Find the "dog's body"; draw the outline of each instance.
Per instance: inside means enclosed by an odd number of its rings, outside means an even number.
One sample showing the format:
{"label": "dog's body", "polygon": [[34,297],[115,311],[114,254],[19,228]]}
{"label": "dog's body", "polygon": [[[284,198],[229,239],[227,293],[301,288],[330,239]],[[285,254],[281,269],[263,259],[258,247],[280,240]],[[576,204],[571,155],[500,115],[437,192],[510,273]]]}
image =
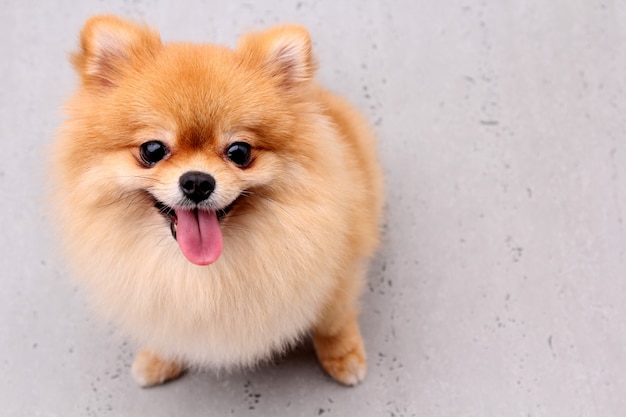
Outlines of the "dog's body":
{"label": "dog's body", "polygon": [[279,352],[311,329],[318,356],[324,369],[338,381],[350,385],[361,381],[365,373],[365,355],[357,322],[357,301],[365,274],[366,261],[377,246],[382,202],[381,174],[375,156],[373,138],[364,121],[349,105],[316,85],[310,41],[305,29],[288,26],[246,36],[234,51],[210,45],[162,44],[157,33],[111,16],[89,19],[81,35],[81,49],[73,58],[81,80],[80,88],[67,107],[69,117],[62,128],[55,147],[56,194],[69,260],[101,311],[146,348],[136,358],[132,372],[141,385],[153,385],[175,377],[188,365],[224,367],[252,364]]}

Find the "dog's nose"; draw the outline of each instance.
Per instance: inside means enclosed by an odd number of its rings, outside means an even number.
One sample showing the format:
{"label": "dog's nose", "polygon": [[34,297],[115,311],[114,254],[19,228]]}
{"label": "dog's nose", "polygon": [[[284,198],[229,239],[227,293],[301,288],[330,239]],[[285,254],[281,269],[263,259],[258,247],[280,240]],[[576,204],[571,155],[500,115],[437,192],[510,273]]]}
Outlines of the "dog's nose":
{"label": "dog's nose", "polygon": [[189,171],[180,176],[179,183],[180,187],[184,195],[195,203],[199,203],[207,199],[211,195],[215,188],[216,182],[213,176],[209,174],[197,171]]}

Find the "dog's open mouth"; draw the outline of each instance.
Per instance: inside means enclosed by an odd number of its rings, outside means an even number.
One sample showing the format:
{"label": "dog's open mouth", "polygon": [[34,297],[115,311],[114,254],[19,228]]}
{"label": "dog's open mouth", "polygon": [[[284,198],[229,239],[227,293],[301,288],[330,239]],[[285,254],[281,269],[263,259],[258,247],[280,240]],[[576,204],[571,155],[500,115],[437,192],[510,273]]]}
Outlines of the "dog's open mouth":
{"label": "dog's open mouth", "polygon": [[182,253],[190,262],[200,265],[208,265],[216,261],[221,254],[223,245],[220,223],[233,208],[239,199],[235,199],[230,205],[222,209],[214,211],[197,208],[193,209],[173,208],[153,198],[155,207],[169,222],[172,235],[178,243]]}
{"label": "dog's open mouth", "polygon": [[[176,212],[172,207],[168,206],[152,197],[154,201],[154,205],[161,214],[168,220],[170,224],[170,228],[173,238],[177,240],[177,225],[178,221],[177,217]],[[215,211],[217,218],[220,223],[233,208],[240,198],[240,196],[229,205],[223,209]],[[197,211],[198,209],[193,210]]]}

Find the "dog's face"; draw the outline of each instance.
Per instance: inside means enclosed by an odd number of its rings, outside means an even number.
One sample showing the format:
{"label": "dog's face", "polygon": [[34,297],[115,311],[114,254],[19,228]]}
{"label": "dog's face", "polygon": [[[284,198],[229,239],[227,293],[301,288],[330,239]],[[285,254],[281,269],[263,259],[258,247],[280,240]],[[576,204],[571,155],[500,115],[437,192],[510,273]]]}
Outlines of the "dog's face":
{"label": "dog's face", "polygon": [[163,45],[157,34],[144,27],[135,26],[111,17],[93,19],[86,25],[81,37],[81,51],[74,56],[74,63],[81,77],[82,83],[77,102],[82,107],[71,110],[85,132],[83,138],[72,144],[77,170],[81,172],[83,184],[94,199],[110,199],[117,204],[140,204],[148,211],[160,211],[184,255],[193,263],[207,265],[218,259],[222,249],[221,225],[238,212],[245,212],[254,196],[288,185],[290,172],[296,172],[298,164],[306,164],[307,145],[298,139],[298,128],[306,111],[299,97],[306,93],[313,69],[308,33],[298,27],[285,27],[246,37],[235,51],[217,47],[182,44]]}

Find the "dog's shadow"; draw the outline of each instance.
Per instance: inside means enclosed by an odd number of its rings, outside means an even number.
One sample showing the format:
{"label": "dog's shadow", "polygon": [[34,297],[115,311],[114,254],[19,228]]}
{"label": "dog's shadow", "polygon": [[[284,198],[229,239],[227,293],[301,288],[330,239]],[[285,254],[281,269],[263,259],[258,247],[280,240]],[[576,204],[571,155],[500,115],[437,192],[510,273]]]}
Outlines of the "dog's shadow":
{"label": "dog's shadow", "polygon": [[[208,409],[239,415],[245,411],[268,412],[277,406],[285,408],[300,407],[299,403],[305,398],[322,405],[332,396],[344,391],[344,387],[325,374],[318,362],[311,338],[306,338],[280,356],[250,369],[215,372],[208,370],[190,370],[178,379],[154,388],[149,389],[148,397],[159,397],[159,401],[179,403],[184,402],[194,411],[198,409]],[[196,405],[191,406],[188,401],[192,401]]]}
{"label": "dog's shadow", "polygon": [[184,387],[194,389],[207,389],[213,393],[227,396],[232,395],[233,391],[242,391],[254,402],[259,400],[262,391],[266,397],[274,393],[278,396],[282,396],[288,391],[299,392],[312,384],[327,385],[332,388],[342,387],[323,371],[318,361],[311,338],[307,337],[289,349],[281,355],[259,364],[253,368],[224,371],[218,371],[195,369],[190,370],[178,379],[162,385],[163,390],[173,388],[177,389]]}

